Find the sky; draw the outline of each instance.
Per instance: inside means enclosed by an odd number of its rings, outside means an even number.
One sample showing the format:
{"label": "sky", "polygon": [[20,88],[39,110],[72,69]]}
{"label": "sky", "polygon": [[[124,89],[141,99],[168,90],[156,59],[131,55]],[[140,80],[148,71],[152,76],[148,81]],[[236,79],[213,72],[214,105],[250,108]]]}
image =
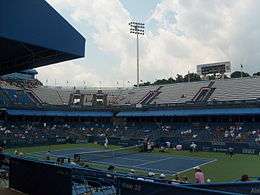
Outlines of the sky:
{"label": "sky", "polygon": [[260,1],[255,0],[135,0],[47,0],[56,10],[86,38],[86,52],[84,58],[43,67],[36,69],[39,73],[38,77],[44,84],[53,85],[61,85],[97,87],[118,87],[136,84],[136,37],[129,33],[128,23],[132,21],[142,22],[146,24],[145,35],[140,38],[140,80],[153,82],[158,79],[174,77],[178,74],[186,74],[190,72],[196,72],[196,65],[200,64],[224,61],[232,61],[232,71],[240,70],[240,64],[244,64],[244,71],[251,73],[260,71]]}

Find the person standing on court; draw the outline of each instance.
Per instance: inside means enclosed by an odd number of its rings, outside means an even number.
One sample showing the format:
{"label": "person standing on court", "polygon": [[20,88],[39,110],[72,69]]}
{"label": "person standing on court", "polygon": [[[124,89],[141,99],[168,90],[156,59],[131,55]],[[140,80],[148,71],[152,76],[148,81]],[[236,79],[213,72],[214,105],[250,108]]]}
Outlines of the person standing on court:
{"label": "person standing on court", "polygon": [[108,146],[108,138],[106,136],[105,138],[104,146],[107,150]]}
{"label": "person standing on court", "polygon": [[197,146],[193,141],[192,144],[190,146],[190,150],[191,152],[195,152],[197,148]]}
{"label": "person standing on court", "polygon": [[195,172],[195,183],[200,184],[204,184],[205,182],[205,178],[204,174],[201,169],[200,167],[196,167],[194,168]]}

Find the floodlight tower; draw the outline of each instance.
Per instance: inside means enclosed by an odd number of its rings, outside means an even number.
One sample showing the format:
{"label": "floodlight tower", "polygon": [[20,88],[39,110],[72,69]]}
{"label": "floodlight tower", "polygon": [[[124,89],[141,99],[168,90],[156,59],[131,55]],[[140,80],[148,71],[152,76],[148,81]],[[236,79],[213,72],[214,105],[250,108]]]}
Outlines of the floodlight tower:
{"label": "floodlight tower", "polygon": [[133,22],[131,22],[129,23],[130,27],[130,33],[135,34],[136,34],[137,46],[137,87],[139,87],[139,80],[140,82],[139,77],[139,35],[144,35],[145,24],[143,23]]}

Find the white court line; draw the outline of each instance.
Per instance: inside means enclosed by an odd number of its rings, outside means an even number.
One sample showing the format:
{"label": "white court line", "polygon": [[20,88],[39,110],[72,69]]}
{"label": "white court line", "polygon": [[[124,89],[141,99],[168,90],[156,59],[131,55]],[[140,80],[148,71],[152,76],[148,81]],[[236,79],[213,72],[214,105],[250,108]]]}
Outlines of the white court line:
{"label": "white court line", "polygon": [[[57,152],[65,152],[66,154],[64,155],[63,153],[64,157],[66,155],[74,155],[76,153],[80,153],[78,152],[71,152],[69,151],[81,149],[83,150],[87,148],[84,148],[80,147],[82,148],[68,149],[52,150],[50,150],[50,153]],[[47,153],[48,151],[49,150],[45,150],[40,152],[27,153],[31,155],[37,154],[35,155],[43,155]],[[94,152],[92,153],[96,152],[105,151],[107,150],[99,150],[95,149],[97,150],[88,150],[84,152],[80,152],[83,153],[89,153],[87,152],[91,153]],[[67,153],[66,152],[67,150]],[[61,155],[62,157],[62,154]]]}
{"label": "white court line", "polygon": [[[152,164],[160,162],[167,160],[175,159],[177,157],[177,159],[207,159],[205,158],[196,158],[185,156],[173,156],[171,157],[165,158],[157,160],[151,161],[146,162],[141,164],[135,165],[123,165],[115,163],[108,163],[119,167],[131,168],[135,168],[140,169],[144,171],[151,170],[149,171],[163,172],[170,173],[174,173],[174,171],[167,170],[161,169],[157,169],[151,168],[139,167],[142,166]],[[174,174],[173,175],[179,174],[192,170],[197,166],[203,166],[208,164],[213,163],[217,161],[217,159],[216,159],[200,164],[190,168],[177,172]],[[86,148],[78,147],[80,148],[65,149],[55,150],[50,151],[52,152],[58,152],[81,149],[85,149]],[[115,157],[118,158],[123,159],[131,161],[147,161],[141,159],[135,158],[131,159],[133,158]],[[39,156],[45,154],[46,154],[47,151],[41,151],[43,152],[38,152],[30,153],[30,155],[35,156]],[[52,157],[56,157],[72,155],[68,151],[68,154],[59,155],[51,154]],[[103,164],[107,164],[107,162],[97,161],[90,161],[90,162]],[[108,151],[106,150],[92,150],[88,151],[85,152],[93,152]],[[154,158],[154,155],[146,153],[144,156],[153,156]],[[158,157],[160,156],[164,156],[162,155],[158,155]]]}
{"label": "white court line", "polygon": [[200,166],[200,167],[205,165],[213,163],[217,161],[217,159],[213,159],[215,160],[212,160],[208,162],[203,163],[193,167],[180,171],[173,175],[176,175],[189,171],[194,169],[195,167]]}
{"label": "white court line", "polygon": [[172,173],[173,172],[175,171],[172,171],[161,169],[147,168],[137,167],[133,165],[124,165],[115,163],[111,163],[100,161],[91,161],[89,162],[94,163],[101,164],[108,165],[108,164],[120,167],[129,169],[133,168],[137,168],[137,169],[145,172],[146,171],[156,171],[157,174],[158,172],[158,174],[162,172],[164,172],[168,174]]}
{"label": "white court line", "polygon": [[162,159],[152,161],[148,161],[148,162],[136,165],[135,167],[139,167],[142,166],[156,163],[161,162],[167,160],[173,159],[173,157],[170,157]]}
{"label": "white court line", "polygon": [[[135,161],[142,161],[143,162],[148,160],[136,159],[130,158],[120,157],[116,157],[114,158],[119,158],[124,160]],[[111,158],[113,158],[112,156]]]}

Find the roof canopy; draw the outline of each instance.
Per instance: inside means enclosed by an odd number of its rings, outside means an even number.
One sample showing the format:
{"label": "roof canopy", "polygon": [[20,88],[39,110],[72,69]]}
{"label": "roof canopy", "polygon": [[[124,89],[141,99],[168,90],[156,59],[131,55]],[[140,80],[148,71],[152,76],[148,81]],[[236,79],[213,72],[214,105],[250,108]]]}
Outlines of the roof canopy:
{"label": "roof canopy", "polygon": [[20,73],[32,75],[36,75],[39,73],[34,69],[27,69],[29,70],[25,70],[18,72]]}
{"label": "roof canopy", "polygon": [[6,74],[36,67],[43,66],[68,60],[84,57],[85,51],[85,38],[80,34],[60,15],[44,0],[36,0],[38,1],[30,0],[1,0],[0,3],[0,75]]}
{"label": "roof canopy", "polygon": [[197,109],[177,110],[163,110],[143,111],[132,111],[120,112],[115,116],[122,117],[169,117],[167,116],[172,117],[177,116],[175,117],[198,116],[218,116],[237,115],[259,115],[260,113],[260,108],[227,108],[225,109]]}
{"label": "roof canopy", "polygon": [[53,117],[51,116],[69,117],[112,117],[113,115],[113,113],[104,111],[103,112],[99,111],[55,111],[37,110],[10,110],[8,109],[7,111],[8,115],[15,116],[48,116]]}

